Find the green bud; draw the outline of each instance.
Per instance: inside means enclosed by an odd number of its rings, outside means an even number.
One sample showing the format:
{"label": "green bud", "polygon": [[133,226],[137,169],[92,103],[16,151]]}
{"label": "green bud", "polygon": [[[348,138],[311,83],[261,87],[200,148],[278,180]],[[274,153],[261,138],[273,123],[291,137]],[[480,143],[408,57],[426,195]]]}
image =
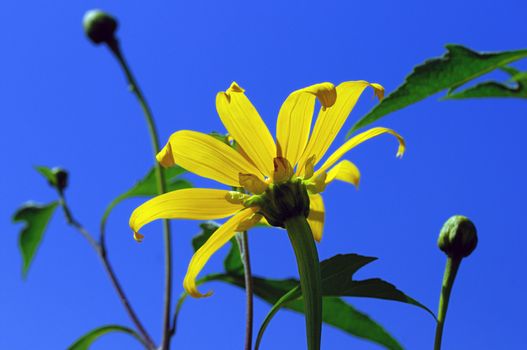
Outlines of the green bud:
{"label": "green bud", "polygon": [[285,227],[285,222],[289,219],[301,215],[307,218],[309,214],[310,201],[306,186],[301,179],[297,179],[278,184],[270,184],[263,194],[251,196],[244,204],[246,207],[257,206],[260,208],[259,214],[263,215],[272,226]]}
{"label": "green bud", "polygon": [[55,167],[57,168],[52,168],[52,171],[55,177],[55,184],[52,184],[60,191],[64,190],[67,187],[68,183],[68,174],[64,169]]}
{"label": "green bud", "polygon": [[102,11],[98,10],[91,10],[85,13],[83,20],[83,24],[84,30],[86,34],[90,39],[93,43],[97,44],[104,43],[109,43],[115,41],[115,37],[114,34],[117,28],[118,24],[115,18],[108,14]]}
{"label": "green bud", "polygon": [[467,217],[456,215],[448,219],[443,226],[438,239],[438,247],[450,257],[453,258],[463,258],[468,256],[473,252],[477,245],[478,240],[476,226]]}

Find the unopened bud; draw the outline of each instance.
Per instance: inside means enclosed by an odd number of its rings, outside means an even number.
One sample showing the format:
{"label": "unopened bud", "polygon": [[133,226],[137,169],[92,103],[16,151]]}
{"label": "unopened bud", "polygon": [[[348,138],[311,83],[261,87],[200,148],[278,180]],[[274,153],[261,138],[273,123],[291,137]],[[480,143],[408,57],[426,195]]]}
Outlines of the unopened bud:
{"label": "unopened bud", "polygon": [[455,258],[461,258],[469,256],[473,252],[477,245],[478,240],[476,226],[467,217],[456,215],[448,219],[441,230],[438,240],[438,247],[450,257]]}
{"label": "unopened bud", "polygon": [[110,43],[116,40],[114,34],[117,28],[118,24],[115,18],[108,14],[102,11],[98,10],[91,10],[85,13],[83,20],[83,24],[84,30],[86,34],[90,39],[93,43],[97,44],[104,43]]}
{"label": "unopened bud", "polygon": [[57,189],[61,191],[65,189],[67,187],[68,183],[68,173],[63,169],[57,167],[52,169],[52,171],[55,177],[55,183],[54,185]]}

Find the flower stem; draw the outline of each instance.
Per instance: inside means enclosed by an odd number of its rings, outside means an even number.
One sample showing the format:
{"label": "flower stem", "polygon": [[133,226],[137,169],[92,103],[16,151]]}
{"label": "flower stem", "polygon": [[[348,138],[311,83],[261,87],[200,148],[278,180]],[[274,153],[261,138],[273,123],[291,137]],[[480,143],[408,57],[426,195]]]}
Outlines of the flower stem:
{"label": "flower stem", "polygon": [[321,284],[320,265],[317,251],[311,229],[305,217],[303,216],[298,216],[287,220],[285,224],[292,245],[296,256],[300,279],[300,283],[304,301],[304,308],[306,320],[306,331],[308,350],[319,350],[321,341],[322,315],[322,297]]}
{"label": "flower stem", "polygon": [[156,348],[152,339],[142,324],[130,303],[109,261],[106,253],[106,249],[104,241],[96,242],[92,235],[74,218],[70,209],[67,204],[63,191],[59,190],[58,192],[61,206],[65,215],[67,223],[78,231],[88,242],[94,249],[99,257],[119,297],[119,298],[128,314],[138,331],[141,337],[141,341],[146,348],[150,350],[154,350]]}
{"label": "flower stem", "polygon": [[[139,102],[147,123],[150,135],[154,157],[159,153],[160,147],[157,132],[152,113],[141,90],[134,77],[120,49],[118,41],[116,39],[107,44],[117,59],[125,74],[131,91],[135,95]],[[164,301],[163,328],[161,350],[169,350],[171,336],[170,331],[171,326],[170,322],[172,283],[172,258],[171,235],[170,226],[168,220],[163,220],[163,224],[165,251],[165,284]],[[162,194],[166,192],[166,183],[163,169],[156,160],[155,163],[155,170],[158,193]]]}
{"label": "flower stem", "polygon": [[461,258],[456,258],[448,257],[446,263],[442,285],[441,293],[439,301],[437,322],[436,329],[435,337],[434,350],[441,350],[441,345],[444,325],[449,302],[449,300],[454,281],[461,262]]}
{"label": "flower stem", "polygon": [[250,260],[249,250],[248,235],[246,230],[237,234],[236,237],[238,244],[244,268],[244,278],[246,294],[246,317],[245,340],[245,350],[252,350],[253,318],[253,283]]}

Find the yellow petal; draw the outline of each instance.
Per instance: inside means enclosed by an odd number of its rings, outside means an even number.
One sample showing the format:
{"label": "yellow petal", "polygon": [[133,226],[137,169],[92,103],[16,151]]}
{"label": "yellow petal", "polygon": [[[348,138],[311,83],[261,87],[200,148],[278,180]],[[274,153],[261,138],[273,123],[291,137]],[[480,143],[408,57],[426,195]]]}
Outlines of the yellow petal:
{"label": "yellow petal", "polygon": [[240,172],[239,177],[239,182],[241,186],[249,192],[253,193],[254,194],[261,194],[267,189],[268,185],[268,184],[259,177],[256,176],[252,174],[241,174]]}
{"label": "yellow petal", "polygon": [[182,130],[172,134],[167,145],[157,154],[157,160],[164,166],[169,166],[174,164],[178,164],[187,170],[203,177],[212,179],[227,185],[239,187],[239,173],[246,173],[261,176],[261,174],[256,167],[228,145],[209,135],[198,132],[186,130]]}
{"label": "yellow petal", "polygon": [[403,138],[393,130],[381,127],[377,127],[368,130],[357,135],[353,137],[347,141],[333,153],[315,173],[315,176],[325,171],[334,164],[347,152],[356,146],[374,137],[387,133],[392,135],[396,137],[399,143],[398,150],[396,156],[401,157],[405,150],[405,143]]}
{"label": "yellow petal", "polygon": [[335,102],[337,96],[334,85],[326,82],[314,85],[295,91],[289,95],[282,105],[278,115],[276,132],[277,142],[277,155],[288,159],[293,167],[294,167],[302,154],[308,141],[315,104],[315,99],[318,98],[323,108],[331,107]]}
{"label": "yellow petal", "polygon": [[382,97],[384,89],[378,83],[371,84],[365,81],[350,81],[342,83],[336,87],[337,98],[335,104],[331,107],[320,111],[318,116],[311,136],[297,168],[297,174],[302,174],[304,171],[305,163],[309,157],[315,155],[317,162],[321,160],[345,122],[348,116],[366,87],[371,86],[375,91],[376,96]]}
{"label": "yellow petal", "polygon": [[244,94],[244,90],[235,83],[232,83],[231,87],[225,92],[218,93],[216,99],[216,105],[217,111],[224,125],[229,133],[235,140],[263,174],[268,177],[272,176],[273,164],[273,159],[275,155],[275,146],[274,141],[267,127],[250,101]]}
{"label": "yellow petal", "polygon": [[244,208],[243,204],[243,200],[248,197],[237,192],[213,189],[193,188],[173,191],[155,197],[144,203],[135,209],[130,217],[129,224],[135,234],[136,239],[142,239],[142,235],[137,232],[145,225],[157,219],[194,219],[207,220],[223,218],[231,215]]}
{"label": "yellow petal", "polygon": [[324,222],[325,216],[325,212],[323,200],[321,194],[309,195],[310,201],[310,212],[307,220],[311,228],[314,239],[318,242],[321,240],[323,232]]}
{"label": "yellow petal", "polygon": [[360,179],[360,172],[356,165],[351,162],[347,160],[343,160],[330,169],[327,176],[326,183],[330,183],[334,180],[338,180],[353,184],[356,187],[358,187]]}
{"label": "yellow petal", "polygon": [[288,159],[281,157],[275,157],[273,161],[274,162],[273,183],[281,183],[290,180],[294,173],[293,168]]}
{"label": "yellow petal", "polygon": [[203,297],[210,296],[212,292],[202,294],[197,290],[196,279],[198,275],[212,255],[233,237],[246,220],[250,220],[256,213],[259,208],[247,208],[234,216],[217,229],[203,245],[203,246],[196,251],[190,261],[186,275],[184,279],[183,286],[186,292],[193,297]]}

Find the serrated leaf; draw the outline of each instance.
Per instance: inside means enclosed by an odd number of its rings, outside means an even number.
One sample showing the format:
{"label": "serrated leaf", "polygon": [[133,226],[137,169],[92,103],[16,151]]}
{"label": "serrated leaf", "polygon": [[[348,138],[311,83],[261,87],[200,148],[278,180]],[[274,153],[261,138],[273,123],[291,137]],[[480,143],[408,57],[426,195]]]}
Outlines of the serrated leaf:
{"label": "serrated leaf", "polygon": [[[155,170],[153,167],[145,177],[140,180],[130,189],[116,198],[109,204],[104,213],[101,221],[104,223],[113,209],[124,200],[135,197],[143,197],[154,196],[158,194]],[[165,175],[167,183],[167,190],[170,191],[192,187],[191,183],[178,177],[186,171],[178,165],[165,169]]]}
{"label": "serrated leaf", "polygon": [[422,100],[427,97],[444,90],[458,87],[495,69],[499,68],[517,60],[527,57],[527,50],[521,50],[492,53],[479,53],[459,45],[446,45],[447,52],[441,57],[428,60],[422,64],[415,67],[411,74],[407,76],[403,84],[390,94],[367,114],[356,123],[347,134],[347,138],[354,131],[370,124],[390,113]]}
{"label": "serrated leaf", "polygon": [[142,339],[134,330],[127,327],[116,325],[107,325],[95,329],[89,332],[80,338],[73,344],[67,350],[88,350],[95,341],[100,337],[111,332],[119,332],[131,335],[144,345],[147,346]]}
{"label": "serrated leaf", "polygon": [[34,203],[27,203],[17,210],[13,216],[13,222],[25,222],[25,225],[22,229],[19,235],[19,246],[23,259],[23,276],[25,277],[39,247],[43,237],[46,228],[59,202],[53,202],[45,205]]}
{"label": "serrated leaf", "polygon": [[[380,279],[372,279],[361,281],[353,281],[352,277],[355,272],[362,267],[375,260],[377,258],[361,256],[356,254],[340,254],[321,262],[321,272],[322,292],[324,299],[327,297],[341,297],[345,296],[364,297],[382,299],[402,302],[417,306],[422,308],[428,312],[435,318],[433,312],[419,302],[400,291],[391,284]],[[279,309],[296,300],[301,300],[302,296],[301,290],[299,285],[297,285],[282,296],[273,306],[265,318],[259,331],[256,343],[260,342],[267,326]]]}

